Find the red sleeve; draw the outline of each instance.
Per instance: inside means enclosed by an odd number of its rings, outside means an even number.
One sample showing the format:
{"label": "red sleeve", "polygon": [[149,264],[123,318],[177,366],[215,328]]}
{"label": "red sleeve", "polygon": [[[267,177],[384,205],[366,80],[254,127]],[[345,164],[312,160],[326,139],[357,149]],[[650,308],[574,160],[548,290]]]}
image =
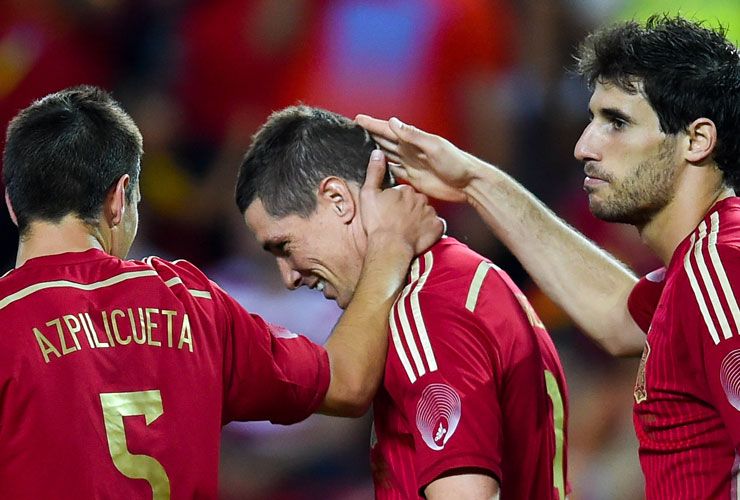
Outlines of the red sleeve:
{"label": "red sleeve", "polygon": [[642,330],[647,333],[651,323],[665,284],[665,268],[660,268],[642,277],[635,286],[628,297],[628,309],[633,319]]}
{"label": "red sleeve", "polygon": [[224,422],[235,420],[269,420],[274,423],[289,424],[303,420],[316,411],[327,393],[330,377],[328,355],[324,349],[303,336],[296,335],[281,327],[267,323],[260,317],[249,313],[217,286],[213,285],[215,294],[221,303],[225,325],[224,350]]}
{"label": "red sleeve", "polygon": [[740,450],[740,334],[740,310],[736,291],[740,286],[740,249],[717,245],[712,251],[702,248],[703,262],[695,260],[696,254],[691,257],[691,267],[687,268],[675,298],[683,301],[678,308],[681,318],[679,323],[689,344],[697,346],[696,352],[700,353],[697,365],[703,368],[709,392],[707,398],[718,412],[730,436],[736,450]]}
{"label": "red sleeve", "polygon": [[411,371],[418,361],[429,369],[414,382],[408,377],[399,377],[401,399],[399,406],[414,436],[414,455],[417,485],[420,491],[446,471],[459,468],[475,468],[485,470],[499,480],[501,476],[502,434],[502,417],[499,403],[497,378],[501,370],[488,353],[491,334],[482,330],[474,316],[464,309],[450,304],[448,298],[422,293],[419,297],[423,328],[417,318],[415,322],[415,334],[423,347],[423,338],[429,338],[428,348],[422,347],[417,354],[411,353],[408,360]]}

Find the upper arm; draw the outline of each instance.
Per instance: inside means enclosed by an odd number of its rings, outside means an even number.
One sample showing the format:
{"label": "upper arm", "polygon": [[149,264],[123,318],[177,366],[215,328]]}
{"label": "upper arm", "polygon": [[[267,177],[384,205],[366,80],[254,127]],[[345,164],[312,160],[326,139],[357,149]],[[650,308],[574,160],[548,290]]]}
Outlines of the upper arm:
{"label": "upper arm", "polygon": [[624,332],[621,336],[619,345],[615,346],[613,354],[624,356],[639,356],[644,348],[645,339],[662,294],[665,284],[665,268],[660,268],[642,277],[630,291],[626,301],[622,301],[623,305],[623,316]]}
{"label": "upper arm", "polygon": [[[696,247],[687,259],[685,267],[686,274],[677,285],[681,287],[673,300],[684,301],[675,305],[681,317],[679,322],[691,344],[698,347],[695,352],[702,352],[699,366],[703,368],[709,390],[708,397],[719,414],[732,440],[735,449],[740,450],[740,334],[740,309],[737,302],[737,292],[740,280],[740,254],[736,248],[717,246],[710,249]],[[704,259],[696,259],[701,255]]]}
{"label": "upper arm", "polygon": [[329,361],[325,350],[305,337],[294,334],[282,327],[268,323],[258,316],[250,314],[230,297],[216,287],[218,296],[225,308],[222,320],[225,325],[223,334],[224,411],[224,421],[235,420],[269,420],[276,423],[292,423],[302,420],[314,412],[325,396],[329,382]]}
{"label": "upper arm", "polygon": [[472,316],[458,306],[453,305],[448,297],[422,293],[414,301],[413,297],[405,297],[395,306],[391,318],[392,350],[389,360],[397,405],[407,421],[414,440],[414,462],[419,489],[423,488],[451,470],[473,468],[498,478],[501,472],[501,453],[503,438],[502,418],[496,376],[500,370],[485,344],[489,338]]}
{"label": "upper arm", "polygon": [[460,471],[460,473],[456,473],[436,479],[426,487],[424,491],[425,495],[428,500],[441,500],[453,498],[463,500],[491,500],[499,498],[499,486],[498,481],[489,475],[471,472]]}

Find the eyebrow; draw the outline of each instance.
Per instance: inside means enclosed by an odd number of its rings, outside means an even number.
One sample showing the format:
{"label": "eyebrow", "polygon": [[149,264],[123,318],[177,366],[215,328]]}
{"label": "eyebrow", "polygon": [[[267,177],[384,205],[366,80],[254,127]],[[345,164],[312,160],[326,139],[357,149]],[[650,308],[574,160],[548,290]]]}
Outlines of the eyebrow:
{"label": "eyebrow", "polygon": [[262,246],[263,250],[267,252],[273,253],[275,251],[282,251],[287,243],[286,239],[282,237],[277,237],[273,238],[270,238],[265,241]]}
{"label": "eyebrow", "polygon": [[632,119],[628,115],[622,111],[616,108],[599,108],[600,115],[601,114],[609,119],[617,119],[628,123],[632,123]]}

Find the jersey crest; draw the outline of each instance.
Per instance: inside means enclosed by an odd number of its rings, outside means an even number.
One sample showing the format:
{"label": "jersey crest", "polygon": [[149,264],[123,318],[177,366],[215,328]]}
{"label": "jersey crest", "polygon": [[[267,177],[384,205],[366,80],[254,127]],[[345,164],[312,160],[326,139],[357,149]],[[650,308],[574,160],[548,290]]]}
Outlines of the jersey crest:
{"label": "jersey crest", "polygon": [[647,400],[647,396],[645,376],[645,369],[648,358],[650,354],[650,344],[646,341],[644,349],[641,358],[634,390],[634,398],[636,403],[639,404]]}
{"label": "jersey crest", "polygon": [[423,391],[417,405],[416,424],[422,438],[429,448],[436,451],[442,450],[454,433],[458,425],[461,415],[461,401],[459,396],[453,388],[445,384],[430,384]]}

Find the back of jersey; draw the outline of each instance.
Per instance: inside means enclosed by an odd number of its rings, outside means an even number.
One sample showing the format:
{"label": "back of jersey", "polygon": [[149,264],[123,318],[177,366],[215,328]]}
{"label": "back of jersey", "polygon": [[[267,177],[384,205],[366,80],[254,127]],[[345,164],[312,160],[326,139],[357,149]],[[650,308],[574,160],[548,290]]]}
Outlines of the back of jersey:
{"label": "back of jersey", "polygon": [[209,281],[196,273],[178,272],[176,265],[121,261],[97,250],[34,258],[0,280],[0,320],[3,343],[0,359],[0,498],[214,498],[217,490],[218,440],[222,417],[224,390],[223,341]]}

